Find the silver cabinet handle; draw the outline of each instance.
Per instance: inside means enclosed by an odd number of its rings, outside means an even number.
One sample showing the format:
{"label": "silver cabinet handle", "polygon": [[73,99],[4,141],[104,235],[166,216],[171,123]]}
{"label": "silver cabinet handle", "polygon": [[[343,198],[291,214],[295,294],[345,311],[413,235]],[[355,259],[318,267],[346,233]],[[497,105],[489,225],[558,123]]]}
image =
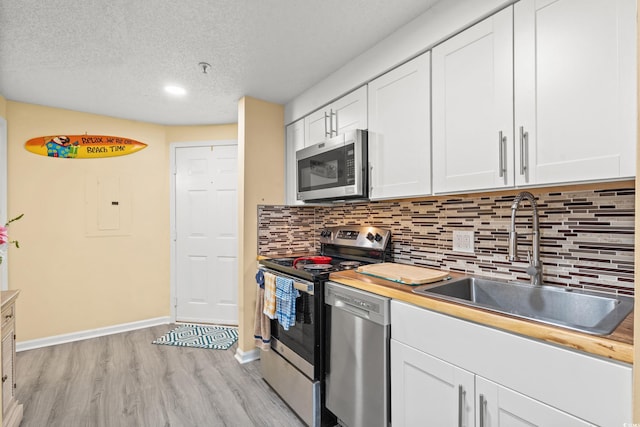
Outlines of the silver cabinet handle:
{"label": "silver cabinet handle", "polygon": [[520,175],[525,175],[526,180],[526,175],[528,171],[528,132],[525,132],[523,125],[520,128]]}
{"label": "silver cabinet handle", "polygon": [[464,407],[464,401],[465,393],[464,389],[462,385],[458,385],[458,427],[463,427]]}
{"label": "silver cabinet handle", "polygon": [[485,399],[483,394],[479,394],[479,427],[485,427],[485,419],[486,403],[486,399]]}
{"label": "silver cabinet handle", "polygon": [[505,160],[506,154],[505,152],[506,148],[507,136],[503,136],[503,132],[501,130],[499,133],[499,177],[504,177],[506,173],[506,167]]}
{"label": "silver cabinet handle", "polygon": [[[331,123],[331,131],[334,132],[336,137],[338,134],[338,116],[337,111],[335,111],[331,110],[331,118],[332,116]],[[335,117],[335,126],[334,128],[334,124],[333,117]]]}
{"label": "silver cabinet handle", "polygon": [[328,127],[327,124],[327,119],[330,119],[330,116],[325,110],[324,115],[324,122],[325,132],[325,136],[331,136],[331,124],[330,122]]}

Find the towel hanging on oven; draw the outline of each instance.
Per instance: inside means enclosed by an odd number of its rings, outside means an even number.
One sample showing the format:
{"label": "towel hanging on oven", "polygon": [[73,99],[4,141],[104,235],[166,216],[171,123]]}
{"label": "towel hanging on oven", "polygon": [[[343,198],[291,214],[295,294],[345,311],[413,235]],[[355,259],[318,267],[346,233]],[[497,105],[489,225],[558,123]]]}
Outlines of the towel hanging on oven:
{"label": "towel hanging on oven", "polygon": [[276,318],[285,330],[289,330],[295,323],[296,299],[298,295],[298,291],[294,287],[293,280],[285,277],[276,276]]}
{"label": "towel hanging on oven", "polygon": [[276,277],[273,273],[265,272],[264,275],[264,305],[263,312],[268,318],[272,319],[276,319]]}
{"label": "towel hanging on oven", "polygon": [[[259,285],[261,280],[256,275],[257,287],[256,304],[254,326],[254,338],[256,347],[266,351],[270,350],[271,342],[271,321],[263,312],[265,289]],[[264,279],[261,274],[262,279]]]}

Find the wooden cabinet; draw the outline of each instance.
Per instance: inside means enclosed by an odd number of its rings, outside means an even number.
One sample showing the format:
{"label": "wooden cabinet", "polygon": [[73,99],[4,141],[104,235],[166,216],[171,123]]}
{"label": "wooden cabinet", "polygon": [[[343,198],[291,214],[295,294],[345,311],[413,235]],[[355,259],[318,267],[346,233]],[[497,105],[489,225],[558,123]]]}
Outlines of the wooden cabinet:
{"label": "wooden cabinet", "polygon": [[440,193],[508,187],[514,185],[513,150],[513,59],[512,9],[508,8],[501,11],[437,46],[433,50],[432,82],[433,98],[433,153],[434,193]]}
{"label": "wooden cabinet", "polygon": [[368,86],[368,104],[370,183],[370,199],[376,199],[417,196],[431,194],[430,96],[430,53],[428,52],[371,81]]}
{"label": "wooden cabinet", "polygon": [[635,176],[636,112],[636,0],[521,0],[433,48],[433,151],[434,193],[441,193],[624,178]]}
{"label": "wooden cabinet", "polygon": [[617,426],[632,422],[632,370],[630,365],[606,360],[474,323],[394,300],[391,304],[391,356],[392,424],[405,426],[430,425],[456,425],[485,427],[530,425],[551,426]]}
{"label": "wooden cabinet", "polygon": [[18,403],[15,397],[16,380],[15,375],[15,301],[19,291],[2,291],[2,305],[1,312],[2,322],[1,326],[2,338],[1,346],[2,362],[2,423],[3,427],[9,427],[18,426],[22,420],[23,410],[23,405]]}
{"label": "wooden cabinet", "polygon": [[315,112],[310,114],[304,118],[305,124],[305,145],[308,146],[321,142],[329,138],[350,130],[363,129],[367,129],[367,87],[365,85]]}
{"label": "wooden cabinet", "polygon": [[636,68],[636,0],[522,0],[514,5],[515,98],[516,152],[517,171],[515,184],[523,185],[604,179],[635,176],[636,123],[637,119],[636,96],[637,77]]}
{"label": "wooden cabinet", "polygon": [[289,205],[304,204],[296,199],[297,187],[296,152],[305,147],[305,122],[303,118],[286,127],[285,174],[285,203]]}

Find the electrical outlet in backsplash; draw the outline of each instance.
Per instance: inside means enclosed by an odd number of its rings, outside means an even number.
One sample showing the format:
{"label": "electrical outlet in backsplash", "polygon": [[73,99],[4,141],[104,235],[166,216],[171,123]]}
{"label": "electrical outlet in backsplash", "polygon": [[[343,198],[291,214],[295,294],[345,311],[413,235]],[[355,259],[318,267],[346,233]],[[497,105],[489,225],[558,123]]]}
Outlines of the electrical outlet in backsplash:
{"label": "electrical outlet in backsplash", "polygon": [[[331,206],[258,206],[258,242],[260,255],[279,256],[319,251],[318,233],[322,227],[349,224],[367,224],[390,229],[392,233],[393,257],[395,262],[479,275],[527,281],[526,262],[509,262],[507,258],[511,203],[518,191],[513,190],[513,194],[484,194],[346,204]],[[543,277],[545,283],[629,295],[634,294],[634,224],[635,188],[600,189],[536,192],[540,222]],[[474,231],[473,254],[453,250],[453,230]],[[530,212],[527,204],[523,203],[517,217],[518,230],[525,233],[530,225]],[[518,241],[524,259],[530,246],[529,236]]]}

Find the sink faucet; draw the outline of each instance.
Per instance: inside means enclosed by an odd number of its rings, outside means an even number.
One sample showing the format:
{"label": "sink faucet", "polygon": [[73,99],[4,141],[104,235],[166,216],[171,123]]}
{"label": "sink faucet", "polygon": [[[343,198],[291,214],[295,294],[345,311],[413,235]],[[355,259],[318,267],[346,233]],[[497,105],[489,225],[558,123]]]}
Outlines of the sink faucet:
{"label": "sink faucet", "polygon": [[[532,236],[532,240],[533,256],[529,250],[527,256],[528,265],[526,272],[531,278],[531,285],[542,285],[542,264],[540,258],[540,239],[539,220],[537,206],[535,198],[530,192],[523,191],[516,196],[511,207],[511,220],[509,236],[509,253],[508,257],[509,261],[522,261],[518,256],[518,236],[529,234]],[[531,206],[532,212],[533,231],[530,233],[517,233],[515,224],[517,212],[521,203],[524,199],[528,200]]]}

